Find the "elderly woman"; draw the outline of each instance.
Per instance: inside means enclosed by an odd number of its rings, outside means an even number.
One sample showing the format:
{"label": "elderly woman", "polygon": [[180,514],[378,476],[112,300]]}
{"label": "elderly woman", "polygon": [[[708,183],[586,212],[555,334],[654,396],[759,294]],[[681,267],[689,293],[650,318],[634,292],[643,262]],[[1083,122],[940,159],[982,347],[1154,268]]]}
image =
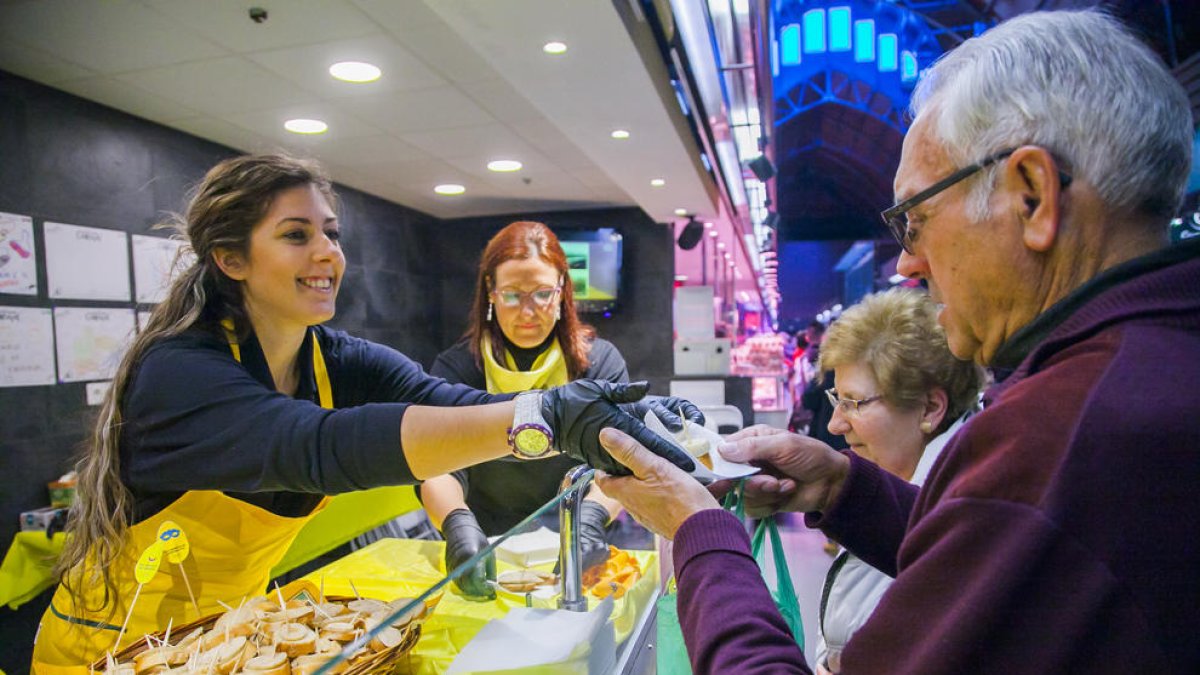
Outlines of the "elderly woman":
{"label": "elderly woman", "polygon": [[[895,289],[869,296],[843,314],[828,330],[820,357],[820,370],[834,372],[835,389],[826,390],[835,411],[827,427],[831,433],[843,436],[852,451],[909,482],[920,485],[948,439],[974,411],[985,376],[980,366],[957,360],[949,351],[944,333],[937,322],[937,307],[927,294],[915,290]],[[839,673],[841,650],[854,632],[866,621],[893,579],[844,550],[835,559],[824,582],[820,608],[821,641],[817,653],[818,672]]]}

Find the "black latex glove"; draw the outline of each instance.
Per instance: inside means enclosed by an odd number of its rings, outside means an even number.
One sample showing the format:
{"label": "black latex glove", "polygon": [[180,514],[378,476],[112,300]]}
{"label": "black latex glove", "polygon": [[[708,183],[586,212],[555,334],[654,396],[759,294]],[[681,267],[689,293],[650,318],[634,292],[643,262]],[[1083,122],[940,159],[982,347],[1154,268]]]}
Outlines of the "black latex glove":
{"label": "black latex glove", "polygon": [[[442,524],[442,534],[446,541],[445,562],[447,574],[488,545],[487,538],[471,510],[459,508],[452,511],[446,516]],[[480,563],[454,581],[455,585],[470,599],[486,600],[495,598],[495,589],[487,580],[496,580],[496,564],[494,555],[489,555]]]}
{"label": "black latex glove", "polygon": [[594,566],[604,564],[609,556],[609,552],[606,529],[609,519],[609,512],[604,506],[596,502],[585,499],[582,503],[579,521],[577,525],[580,541],[583,563],[582,570],[586,571]]}
{"label": "black latex glove", "polygon": [[669,430],[673,432],[680,432],[683,427],[683,417],[689,422],[703,426],[705,422],[705,417],[698,407],[688,400],[673,396],[657,396],[649,395],[634,403],[621,404],[620,407],[640,420],[644,420],[646,411],[653,411]]}
{"label": "black latex glove", "polygon": [[[582,379],[542,392],[541,415],[552,428],[556,448],[570,457],[614,475],[629,475],[630,471],[610,456],[599,443],[599,433],[603,428],[614,427],[631,436],[647,449],[689,472],[695,468],[694,461],[685,451],[646,428],[642,420],[645,410],[658,408],[656,404],[641,401],[648,390],[647,382],[623,383]],[[679,412],[690,418],[689,407],[699,413],[691,403],[676,398],[676,419]],[[654,401],[660,403],[664,400],[655,396]]]}

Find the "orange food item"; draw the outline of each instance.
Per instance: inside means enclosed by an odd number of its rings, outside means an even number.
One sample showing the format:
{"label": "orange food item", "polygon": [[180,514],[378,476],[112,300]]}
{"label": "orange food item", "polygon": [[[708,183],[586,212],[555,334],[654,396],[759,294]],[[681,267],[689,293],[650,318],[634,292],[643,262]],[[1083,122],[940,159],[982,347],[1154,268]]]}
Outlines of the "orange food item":
{"label": "orange food item", "polygon": [[611,595],[615,598],[621,598],[642,575],[642,571],[636,558],[628,552],[609,546],[610,555],[606,563],[602,566],[598,565],[585,572],[583,576],[583,583],[588,593],[597,598],[602,599]]}

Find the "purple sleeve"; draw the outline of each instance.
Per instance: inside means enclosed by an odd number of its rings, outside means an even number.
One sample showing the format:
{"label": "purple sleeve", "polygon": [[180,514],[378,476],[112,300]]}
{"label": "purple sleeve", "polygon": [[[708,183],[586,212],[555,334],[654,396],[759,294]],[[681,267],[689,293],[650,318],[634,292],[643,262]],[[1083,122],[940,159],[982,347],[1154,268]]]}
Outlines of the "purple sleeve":
{"label": "purple sleeve", "polygon": [[850,472],[836,500],[827,512],[806,514],[805,521],[810,528],[818,528],[867,563],[892,577],[897,575],[897,556],[919,488],[883,470],[873,463],[847,451],[851,461]]}
{"label": "purple sleeve", "polygon": [[796,642],[774,603],[757,564],[750,554],[750,543],[741,521],[726,511],[715,509],[698,512],[686,520],[675,535],[673,553],[678,589],[678,614],[693,670],[697,673],[811,673]]}

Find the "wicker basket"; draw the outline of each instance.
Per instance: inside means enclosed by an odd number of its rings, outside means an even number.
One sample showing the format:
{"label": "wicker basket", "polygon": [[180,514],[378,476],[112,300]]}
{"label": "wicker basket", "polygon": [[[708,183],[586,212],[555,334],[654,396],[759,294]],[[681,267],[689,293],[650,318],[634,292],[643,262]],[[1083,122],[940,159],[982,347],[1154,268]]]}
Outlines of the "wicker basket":
{"label": "wicker basket", "polygon": [[[392,647],[371,653],[351,661],[348,668],[340,673],[344,675],[382,675],[394,672],[419,640],[421,632],[421,623],[429,616],[441,596],[437,596],[425,602],[425,611],[401,629],[402,637],[399,643]],[[135,656],[152,647],[152,641],[161,641],[165,636],[165,630],[150,636],[144,636],[113,656],[118,663],[132,662]],[[172,636],[186,636],[199,628],[209,629],[225,612],[220,612],[171,629]],[[283,590],[285,599],[289,601],[307,593],[316,598],[316,589],[309,584],[298,587],[290,585]],[[94,662],[89,669],[93,672],[104,673],[109,662],[106,656]],[[348,602],[356,599],[355,597],[329,596],[326,601]]]}

